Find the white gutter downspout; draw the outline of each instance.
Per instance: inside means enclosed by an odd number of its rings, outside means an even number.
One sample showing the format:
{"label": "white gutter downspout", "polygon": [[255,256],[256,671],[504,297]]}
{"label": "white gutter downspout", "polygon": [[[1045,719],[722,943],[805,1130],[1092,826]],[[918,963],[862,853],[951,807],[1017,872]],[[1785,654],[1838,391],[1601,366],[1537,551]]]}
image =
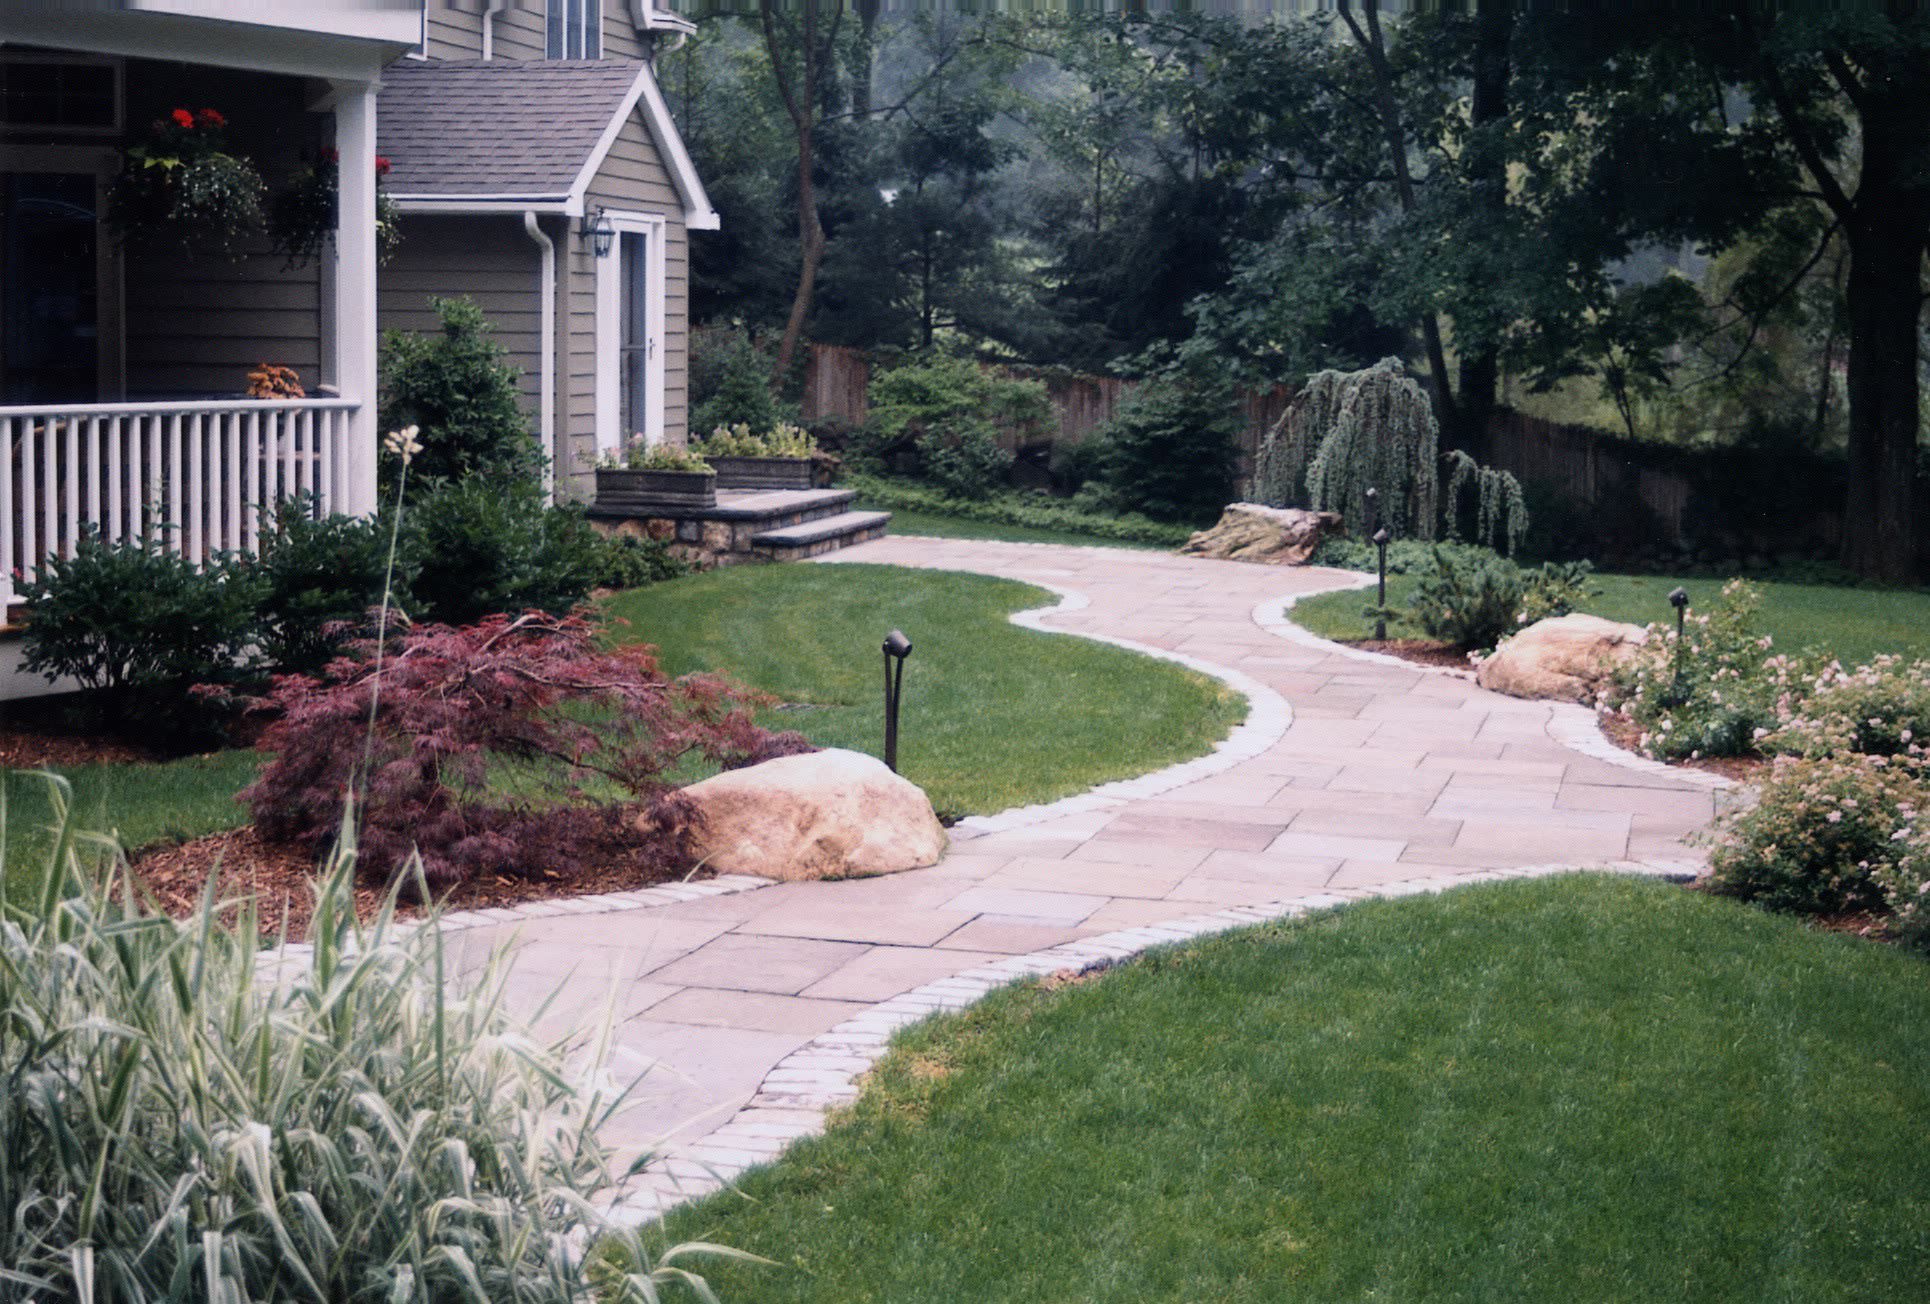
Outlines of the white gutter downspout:
{"label": "white gutter downspout", "polygon": [[539,416],[540,437],[544,455],[542,475],[545,501],[553,505],[555,500],[555,445],[554,432],[556,255],[554,242],[542,231],[535,210],[526,210],[523,215],[525,231],[541,252],[541,268],[539,276],[540,313]]}
{"label": "white gutter downspout", "polygon": [[493,35],[496,16],[507,7],[508,0],[488,0],[482,16],[482,26],[480,56],[483,61],[493,60]]}

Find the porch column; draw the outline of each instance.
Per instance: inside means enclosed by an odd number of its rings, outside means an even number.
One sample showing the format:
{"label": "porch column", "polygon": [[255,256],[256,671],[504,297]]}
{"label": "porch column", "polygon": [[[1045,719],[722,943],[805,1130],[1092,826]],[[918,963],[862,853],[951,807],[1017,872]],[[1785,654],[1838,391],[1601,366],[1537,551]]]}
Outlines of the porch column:
{"label": "porch column", "polygon": [[338,156],[338,227],[336,235],[335,315],[337,378],[341,396],[359,403],[350,418],[340,511],[353,516],[372,515],[377,507],[377,406],[376,110],[377,82],[335,82],[335,146]]}

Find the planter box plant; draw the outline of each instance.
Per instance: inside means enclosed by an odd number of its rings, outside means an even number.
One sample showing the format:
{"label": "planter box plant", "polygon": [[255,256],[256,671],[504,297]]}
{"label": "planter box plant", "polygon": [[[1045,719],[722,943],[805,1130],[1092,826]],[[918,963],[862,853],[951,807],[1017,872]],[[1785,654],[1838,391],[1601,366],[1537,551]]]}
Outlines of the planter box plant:
{"label": "planter box plant", "polygon": [[621,461],[596,468],[596,507],[609,509],[646,510],[662,508],[705,509],[716,506],[717,474],[704,459],[680,449],[643,447],[640,435],[619,454]]}
{"label": "planter box plant", "polygon": [[809,434],[797,426],[780,423],[767,432],[753,433],[745,423],[717,427],[697,447],[717,472],[720,485],[731,488],[808,490],[814,486],[816,447]]}

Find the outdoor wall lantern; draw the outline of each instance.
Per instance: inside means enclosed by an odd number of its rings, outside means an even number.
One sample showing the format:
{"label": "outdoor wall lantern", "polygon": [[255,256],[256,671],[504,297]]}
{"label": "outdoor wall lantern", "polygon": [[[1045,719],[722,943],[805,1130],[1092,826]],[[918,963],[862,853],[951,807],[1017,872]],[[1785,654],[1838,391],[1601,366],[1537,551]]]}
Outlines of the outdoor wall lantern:
{"label": "outdoor wall lantern", "polygon": [[893,772],[897,772],[896,757],[899,710],[905,661],[912,651],[912,643],[900,630],[892,629],[883,642],[885,707],[885,763]]}
{"label": "outdoor wall lantern", "polygon": [[582,236],[589,245],[595,257],[601,258],[609,256],[614,244],[615,229],[606,211],[599,206],[582,229]]}

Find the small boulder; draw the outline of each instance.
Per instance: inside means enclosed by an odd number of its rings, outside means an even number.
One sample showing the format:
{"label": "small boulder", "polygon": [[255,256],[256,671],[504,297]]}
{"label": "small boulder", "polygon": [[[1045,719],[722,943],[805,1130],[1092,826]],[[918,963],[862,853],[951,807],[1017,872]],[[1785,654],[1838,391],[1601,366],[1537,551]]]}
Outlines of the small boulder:
{"label": "small boulder", "polygon": [[1219,522],[1209,530],[1197,533],[1181,548],[1181,554],[1268,564],[1305,565],[1324,536],[1342,529],[1342,518],[1338,513],[1273,507],[1248,503],[1227,505]]}
{"label": "small boulder", "polygon": [[727,771],[669,794],[642,818],[647,831],[674,833],[688,858],[717,872],[752,874],[786,881],[869,876],[931,865],[943,855],[947,837],[924,792],[871,756],[846,750],[828,749]]}
{"label": "small boulder", "polygon": [[1476,680],[1482,687],[1516,697],[1591,703],[1620,665],[1632,657],[1646,639],[1644,628],[1578,613],[1535,622],[1504,641],[1480,664]]}

